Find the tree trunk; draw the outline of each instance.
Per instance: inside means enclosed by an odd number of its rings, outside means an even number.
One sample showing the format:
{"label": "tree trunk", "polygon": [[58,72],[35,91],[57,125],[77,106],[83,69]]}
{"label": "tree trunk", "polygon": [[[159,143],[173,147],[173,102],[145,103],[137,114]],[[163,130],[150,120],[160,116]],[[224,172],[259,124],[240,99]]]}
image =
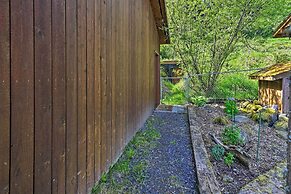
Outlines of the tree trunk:
{"label": "tree trunk", "polygon": [[287,190],[286,192],[287,194],[291,194],[291,113],[290,115],[291,111],[291,76],[289,79],[289,110],[288,115],[289,113],[288,129],[287,146],[287,167],[288,171],[287,178]]}

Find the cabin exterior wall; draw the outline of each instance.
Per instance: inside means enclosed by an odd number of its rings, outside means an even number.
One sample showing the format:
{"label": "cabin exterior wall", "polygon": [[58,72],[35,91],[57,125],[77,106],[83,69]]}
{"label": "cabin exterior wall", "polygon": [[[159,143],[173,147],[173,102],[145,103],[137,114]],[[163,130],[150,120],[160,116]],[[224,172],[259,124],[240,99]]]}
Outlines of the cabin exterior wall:
{"label": "cabin exterior wall", "polygon": [[98,181],[100,177],[117,159],[126,145],[156,107],[158,93],[158,57],[160,41],[150,1],[138,0],[39,0],[30,1],[10,0],[0,2],[0,135],[0,193],[89,193],[94,183]]}

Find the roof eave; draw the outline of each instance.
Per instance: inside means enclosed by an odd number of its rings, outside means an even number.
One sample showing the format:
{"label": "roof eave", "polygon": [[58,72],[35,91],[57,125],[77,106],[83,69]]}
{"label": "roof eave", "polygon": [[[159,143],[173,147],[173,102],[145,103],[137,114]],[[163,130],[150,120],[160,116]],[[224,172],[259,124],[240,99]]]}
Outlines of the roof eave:
{"label": "roof eave", "polygon": [[283,30],[281,29],[284,28],[291,20],[291,14],[278,26],[273,35],[273,38],[282,38],[285,36],[281,36],[279,33]]}
{"label": "roof eave", "polygon": [[272,77],[265,77],[253,76],[249,76],[250,79],[262,80],[267,81],[273,81],[278,80],[276,78]]}
{"label": "roof eave", "polygon": [[160,44],[170,44],[170,39],[168,27],[168,23],[167,16],[165,0],[150,0],[154,16],[156,24],[158,31],[160,42]]}

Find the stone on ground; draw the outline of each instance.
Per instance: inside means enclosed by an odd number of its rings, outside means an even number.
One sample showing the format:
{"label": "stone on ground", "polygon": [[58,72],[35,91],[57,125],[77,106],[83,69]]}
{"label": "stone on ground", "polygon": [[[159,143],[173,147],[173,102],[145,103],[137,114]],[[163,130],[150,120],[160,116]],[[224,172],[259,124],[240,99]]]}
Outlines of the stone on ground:
{"label": "stone on ground", "polygon": [[240,190],[239,194],[262,194],[269,193],[284,194],[285,192],[285,175],[287,163],[284,161],[275,166],[275,167],[264,174],[261,175],[246,185]]}
{"label": "stone on ground", "polygon": [[235,118],[235,122],[242,123],[246,123],[250,121],[248,117],[243,115],[236,115]]}

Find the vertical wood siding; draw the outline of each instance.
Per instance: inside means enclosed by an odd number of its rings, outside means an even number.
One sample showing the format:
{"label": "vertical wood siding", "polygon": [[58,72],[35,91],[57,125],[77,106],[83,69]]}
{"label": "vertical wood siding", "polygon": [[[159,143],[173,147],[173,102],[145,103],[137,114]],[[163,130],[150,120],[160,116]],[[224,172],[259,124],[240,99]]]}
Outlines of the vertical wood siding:
{"label": "vertical wood siding", "polygon": [[126,145],[152,112],[155,107],[158,89],[158,73],[156,52],[159,52],[159,36],[150,1],[136,0],[38,0],[29,1],[0,1],[0,135],[0,193],[89,193],[94,184],[100,179],[101,174],[109,169],[110,165],[116,161]]}
{"label": "vertical wood siding", "polygon": [[282,88],[282,79],[279,80],[273,81],[271,81],[259,80],[259,94],[260,102],[264,105],[278,105],[279,111],[282,111],[282,99],[283,95]]}
{"label": "vertical wood siding", "polygon": [[283,78],[282,81],[282,113],[284,113],[288,114],[289,110],[289,92],[290,90],[289,86],[290,78]]}

